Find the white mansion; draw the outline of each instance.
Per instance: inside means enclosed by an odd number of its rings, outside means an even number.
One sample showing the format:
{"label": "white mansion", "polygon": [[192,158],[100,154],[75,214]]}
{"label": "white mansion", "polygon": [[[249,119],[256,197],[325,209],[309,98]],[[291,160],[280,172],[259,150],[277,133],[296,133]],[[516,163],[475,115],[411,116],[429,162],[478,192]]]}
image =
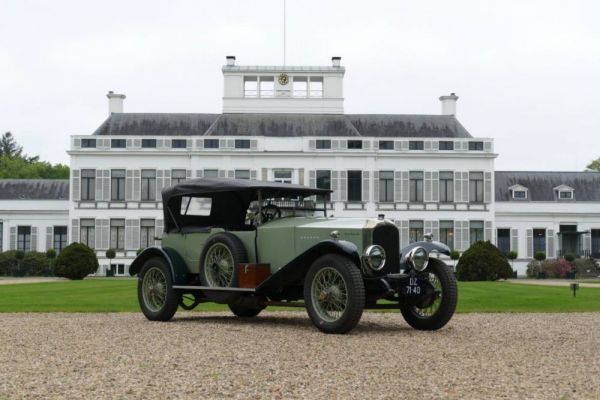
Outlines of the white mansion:
{"label": "white mansion", "polygon": [[153,245],[163,228],[160,189],[186,179],[205,177],[275,180],[333,189],[331,215],[361,217],[383,214],[399,226],[402,247],[428,233],[462,252],[477,240],[492,240],[504,253],[514,249],[520,256],[515,264],[521,273],[536,251],[545,251],[550,258],[569,253],[600,256],[600,172],[501,172],[494,169],[495,154],[492,138],[474,137],[456,120],[456,95],[441,96],[441,115],[416,115],[344,114],[343,83],[345,70],[337,56],[328,67],[237,66],[234,57],[228,57],[224,68],[223,114],[123,113],[124,95],[109,92],[109,117],[92,134],[72,136],[70,154],[71,182],[0,181],[0,249],[44,250],[53,247],[60,249],[69,242],[80,241],[97,250],[101,266],[100,275],[105,274],[109,264],[104,255],[106,248],[116,248],[115,273],[122,276],[139,248]]}

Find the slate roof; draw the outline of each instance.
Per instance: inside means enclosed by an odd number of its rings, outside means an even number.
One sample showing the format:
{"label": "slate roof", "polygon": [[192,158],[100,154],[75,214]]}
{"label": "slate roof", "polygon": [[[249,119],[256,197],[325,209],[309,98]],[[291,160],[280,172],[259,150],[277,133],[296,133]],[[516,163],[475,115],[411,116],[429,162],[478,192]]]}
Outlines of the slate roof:
{"label": "slate roof", "polygon": [[166,136],[256,136],[279,137],[322,136],[413,137],[470,138],[472,137],[454,116],[442,115],[400,115],[366,114],[216,114],[127,113],[114,113],[93,133],[97,135]]}
{"label": "slate roof", "polygon": [[600,172],[593,172],[589,171],[581,172],[553,172],[531,171],[495,171],[495,200],[499,202],[502,201],[513,201],[508,188],[513,185],[520,184],[528,189],[528,201],[556,201],[554,189],[561,185],[566,185],[574,189],[574,197],[575,201],[600,201]]}
{"label": "slate roof", "polygon": [[69,180],[49,179],[0,179],[0,200],[69,200]]}

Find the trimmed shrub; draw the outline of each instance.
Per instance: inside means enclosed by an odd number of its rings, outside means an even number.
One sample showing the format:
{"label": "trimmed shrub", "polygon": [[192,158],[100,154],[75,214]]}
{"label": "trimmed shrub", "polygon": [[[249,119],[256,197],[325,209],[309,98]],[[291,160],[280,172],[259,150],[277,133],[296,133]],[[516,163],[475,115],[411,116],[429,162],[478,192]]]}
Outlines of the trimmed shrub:
{"label": "trimmed shrub", "polygon": [[509,260],[513,261],[518,258],[518,253],[515,251],[509,251],[506,256]]}
{"label": "trimmed shrub", "polygon": [[450,253],[450,258],[453,260],[458,260],[460,257],[460,252],[456,250],[452,250]]}
{"label": "trimmed shrub", "polygon": [[12,276],[17,270],[18,265],[18,261],[16,257],[16,251],[14,250],[4,252],[0,252],[0,276]]}
{"label": "trimmed shrub", "polygon": [[513,276],[513,272],[507,260],[501,252],[492,244],[488,241],[484,242],[478,242],[474,244],[467,250],[462,255],[457,265],[457,278],[462,281],[494,281],[500,279],[507,279]]}
{"label": "trimmed shrub", "polygon": [[74,280],[80,280],[84,278],[88,275],[97,272],[99,265],[95,252],[90,248],[83,244],[79,243],[73,243],[64,249],[63,249],[56,259],[53,271],[56,276],[63,277]]}
{"label": "trimmed shrub", "polygon": [[598,266],[595,259],[591,258],[585,259],[577,259],[572,263],[578,277],[584,277],[588,278],[597,277],[600,273]]}
{"label": "trimmed shrub", "polygon": [[49,263],[45,253],[32,251],[25,253],[21,266],[22,276],[47,276],[50,274]]}
{"label": "trimmed shrub", "polygon": [[574,254],[570,253],[568,253],[564,256],[564,260],[565,259],[570,262],[573,262],[575,259],[576,258]]}
{"label": "trimmed shrub", "polygon": [[544,261],[546,258],[546,253],[542,251],[539,251],[534,254],[534,259],[538,261]]}

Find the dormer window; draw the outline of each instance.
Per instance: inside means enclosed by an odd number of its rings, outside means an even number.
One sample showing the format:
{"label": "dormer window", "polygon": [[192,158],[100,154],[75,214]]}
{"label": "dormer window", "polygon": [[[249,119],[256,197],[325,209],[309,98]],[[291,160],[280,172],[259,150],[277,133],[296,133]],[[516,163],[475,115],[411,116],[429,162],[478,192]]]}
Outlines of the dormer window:
{"label": "dormer window", "polygon": [[563,190],[558,192],[559,194],[559,199],[567,199],[569,200],[573,198],[573,193],[574,192],[570,191]]}
{"label": "dormer window", "polygon": [[512,199],[517,200],[527,200],[528,198],[528,189],[520,184],[517,184],[510,187],[509,186],[509,190],[511,194]]}
{"label": "dormer window", "polygon": [[527,199],[527,191],[523,190],[516,190],[514,191],[513,192],[513,198],[516,199]]}
{"label": "dormer window", "polygon": [[555,195],[558,200],[573,200],[574,198],[574,190],[572,187],[565,185],[561,185],[554,188]]}

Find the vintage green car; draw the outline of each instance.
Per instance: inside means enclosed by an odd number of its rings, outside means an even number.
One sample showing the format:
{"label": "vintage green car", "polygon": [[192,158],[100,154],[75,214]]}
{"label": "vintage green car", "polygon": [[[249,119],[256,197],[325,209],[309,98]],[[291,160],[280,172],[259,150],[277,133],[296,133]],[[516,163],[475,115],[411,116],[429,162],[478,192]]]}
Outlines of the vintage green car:
{"label": "vintage green car", "polygon": [[435,252],[448,255],[450,250],[445,244],[433,241],[430,236],[401,250],[398,227],[382,215],[372,219],[327,217],[329,191],[297,185],[262,181],[227,179],[194,179],[164,189],[162,193],[165,226],[160,247],[147,248],[131,263],[130,274],[138,276],[138,298],[143,313],[150,320],[169,321],[179,307],[189,310],[204,302],[226,303],[234,314],[241,317],[254,317],[269,305],[306,308],[310,318],[316,327],[326,333],[346,333],[357,325],[364,309],[399,309],[407,322],[416,329],[433,330],[443,327],[453,315],[457,301],[457,287],[454,275],[444,262],[429,255]]}

